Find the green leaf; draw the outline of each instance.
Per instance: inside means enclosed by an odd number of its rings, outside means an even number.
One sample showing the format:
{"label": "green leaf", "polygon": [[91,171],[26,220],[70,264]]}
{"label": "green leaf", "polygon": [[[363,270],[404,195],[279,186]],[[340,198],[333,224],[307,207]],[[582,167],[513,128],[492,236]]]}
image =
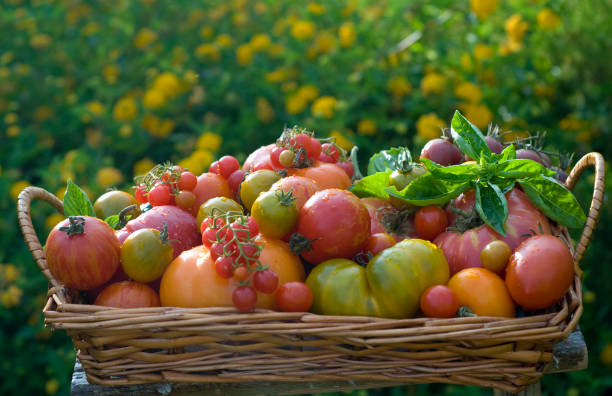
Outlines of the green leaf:
{"label": "green leaf", "polygon": [[64,214],[66,217],[73,216],[90,216],[95,217],[95,213],[92,204],[84,191],[69,179],[67,183],[67,186],[63,201],[64,209]]}
{"label": "green leaf", "polygon": [[367,172],[368,176],[372,175],[378,172],[383,172],[387,170],[401,170],[412,163],[412,157],[409,150],[404,147],[395,147],[388,150],[384,150],[377,153],[372,156],[368,164]]}
{"label": "green leaf", "polygon": [[119,227],[119,215],[112,215],[103,220],[110,225],[110,227],[116,230],[121,228],[123,227]]}
{"label": "green leaf", "polygon": [[515,148],[513,144],[511,144],[505,148],[504,149],[500,155],[502,155],[501,156],[498,161],[501,162],[509,160],[513,160],[516,159],[516,152]]}
{"label": "green leaf", "polygon": [[516,179],[541,175],[551,176],[555,174],[555,172],[548,169],[546,167],[535,161],[527,159],[515,159],[505,161],[498,164],[495,169],[495,176],[503,178],[512,178]]}
{"label": "green leaf", "polygon": [[475,179],[478,175],[478,171],[481,167],[477,164],[464,164],[449,166],[442,166],[426,158],[421,158],[421,160],[430,173],[439,178],[444,180],[456,182],[466,182]]}
{"label": "green leaf", "polygon": [[571,228],[583,228],[586,221],[586,216],[584,211],[571,192],[555,179],[547,176],[538,176],[530,178],[518,180],[523,190],[527,195],[532,203],[537,207],[548,217],[561,224]]}
{"label": "green leaf", "polygon": [[399,198],[406,202],[417,206],[440,205],[445,203],[471,188],[470,182],[454,182],[440,179],[429,173],[428,173],[411,182],[405,189],[399,192],[393,187],[385,190],[389,195]]}
{"label": "green leaf", "polygon": [[349,188],[352,193],[359,197],[373,197],[388,198],[388,194],[384,191],[389,185],[389,177],[393,170],[388,170],[383,172],[379,172],[369,176],[367,176],[360,180]]}
{"label": "green leaf", "polygon": [[508,216],[508,207],[506,198],[500,188],[494,184],[476,183],[476,194],[475,209],[483,221],[501,235],[506,236],[505,223]]}
{"label": "green leaf", "polygon": [[457,110],[454,115],[451,122],[451,132],[456,145],[460,148],[462,152],[478,162],[478,159],[483,155],[488,158],[491,155],[491,151],[486,143],[485,137],[477,127],[471,123]]}

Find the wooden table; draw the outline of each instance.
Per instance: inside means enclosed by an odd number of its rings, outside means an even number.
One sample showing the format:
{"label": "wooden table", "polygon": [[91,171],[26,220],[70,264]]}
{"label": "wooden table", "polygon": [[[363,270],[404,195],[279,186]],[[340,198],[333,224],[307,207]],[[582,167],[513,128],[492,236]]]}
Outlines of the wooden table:
{"label": "wooden table", "polygon": [[[138,396],[193,396],[198,395],[213,396],[272,395],[337,392],[348,390],[378,388],[406,385],[405,383],[396,383],[376,381],[342,381],[305,383],[310,391],[304,391],[304,383],[262,382],[244,383],[159,383],[138,385],[109,387],[89,384],[79,361],[77,359],[72,379],[71,392],[72,396],[108,396],[115,395]],[[586,369],[588,365],[588,351],[582,334],[578,328],[567,339],[556,344],[553,350],[553,361],[545,368],[545,373],[556,373]],[[540,395],[540,383],[528,387],[525,391],[518,393],[522,396]],[[494,390],[494,396],[508,395],[505,391]]]}

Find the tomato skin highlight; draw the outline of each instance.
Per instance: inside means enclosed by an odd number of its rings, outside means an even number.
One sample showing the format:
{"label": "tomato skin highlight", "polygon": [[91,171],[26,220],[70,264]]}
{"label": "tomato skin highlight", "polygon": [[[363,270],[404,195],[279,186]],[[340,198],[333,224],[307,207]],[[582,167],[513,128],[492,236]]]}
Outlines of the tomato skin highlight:
{"label": "tomato skin highlight", "polygon": [[444,285],[436,285],[427,289],[422,295],[420,299],[420,308],[427,317],[438,318],[450,318],[455,317],[459,308],[459,303],[453,291],[448,287]]}
{"label": "tomato skin highlight", "polygon": [[574,262],[569,248],[557,237],[550,235],[536,235],[523,242],[514,252],[506,269],[506,284],[513,299],[524,308],[532,310],[547,308],[561,299],[571,285],[574,275]]}
{"label": "tomato skin highlight", "polygon": [[504,282],[498,275],[484,268],[466,268],[452,276],[447,285],[454,293],[458,300],[460,306],[465,306],[470,308],[475,315],[482,316],[505,317],[515,317],[515,305]]}

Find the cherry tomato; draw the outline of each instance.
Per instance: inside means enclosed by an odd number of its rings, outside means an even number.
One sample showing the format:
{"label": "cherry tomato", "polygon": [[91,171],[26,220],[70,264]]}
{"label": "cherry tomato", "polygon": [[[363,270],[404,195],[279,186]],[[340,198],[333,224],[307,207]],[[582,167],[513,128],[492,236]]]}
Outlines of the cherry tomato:
{"label": "cherry tomato", "polygon": [[367,243],[365,250],[373,255],[377,254],[381,251],[392,246],[396,243],[395,239],[388,233],[373,233],[370,237]]}
{"label": "cherry tomato", "polygon": [[125,240],[121,248],[121,262],[123,269],[128,276],[132,279],[143,283],[150,282],[160,277],[173,258],[174,250],[171,244],[166,240],[162,239],[160,231],[155,229],[145,228],[134,232]]}
{"label": "cherry tomato", "polygon": [[506,242],[500,240],[496,240],[487,244],[480,253],[480,259],[483,267],[498,274],[503,274],[507,264],[512,252],[509,246]]}
{"label": "cherry tomato", "polygon": [[182,191],[181,191],[176,195],[175,199],[176,205],[182,209],[183,209],[187,210],[191,208],[195,202],[196,198],[195,194],[193,192],[186,190]]}
{"label": "cherry tomato", "polygon": [[229,198],[225,197],[215,197],[211,198],[202,204],[198,210],[196,218],[199,225],[207,217],[223,215],[229,212],[234,212],[242,214],[243,210],[243,207],[235,201]]}
{"label": "cherry tomato", "polygon": [[310,143],[308,151],[308,155],[309,160],[313,161],[317,159],[321,153],[322,149],[322,146],[320,141],[314,137],[310,137]]}
{"label": "cherry tomato", "polygon": [[431,241],[437,236],[446,230],[448,223],[446,212],[438,206],[432,205],[429,206],[421,207],[415,214],[414,224],[416,233],[418,237]]}
{"label": "cherry tomato", "polygon": [[426,316],[436,318],[450,318],[455,317],[459,307],[459,303],[456,296],[449,287],[442,285],[436,285],[427,289],[422,295],[420,299],[420,305],[421,309]]}
{"label": "cherry tomato", "polygon": [[288,312],[307,312],[313,304],[313,294],[310,288],[303,282],[294,281],[282,284],[278,289],[275,296],[276,303],[281,311]]}
{"label": "cherry tomato", "polygon": [[242,281],[249,277],[249,273],[248,269],[246,266],[242,265],[234,269],[234,278],[238,281]]}
{"label": "cherry tomato", "polygon": [[211,168],[210,172],[216,173],[220,175],[227,180],[232,173],[240,168],[240,165],[238,161],[235,157],[226,155],[222,157],[218,160],[215,168]]}
{"label": "cherry tomato", "polygon": [[257,293],[252,287],[248,286],[240,286],[233,291],[232,296],[232,301],[235,307],[241,311],[246,312],[250,311],[255,308],[257,301]]}
{"label": "cherry tomato", "polygon": [[336,165],[343,169],[345,171],[349,178],[352,178],[354,174],[354,167],[352,162],[350,161],[340,161],[342,162],[337,162]]}
{"label": "cherry tomato", "polygon": [[186,191],[191,191],[194,189],[197,184],[197,178],[192,172],[187,171],[183,172],[182,172],[179,178],[178,183],[178,188],[183,191],[188,190]]}
{"label": "cherry tomato", "polygon": [[341,153],[337,146],[333,144],[329,143],[324,143],[323,145],[322,143],[321,154],[327,155],[333,161],[323,161],[326,162],[334,162],[334,163],[338,161]]}
{"label": "cherry tomato", "polygon": [[279,161],[279,157],[282,152],[285,151],[285,148],[281,146],[276,146],[270,153],[270,161],[273,166],[273,167],[278,168],[283,168],[283,167]]}
{"label": "cherry tomato", "polygon": [[295,159],[296,155],[293,151],[288,149],[285,149],[280,153],[279,158],[279,162],[281,166],[281,167],[288,168],[292,167]]}
{"label": "cherry tomato", "polygon": [[215,269],[218,275],[223,278],[227,279],[231,278],[234,274],[234,264],[233,259],[229,256],[220,256],[215,261]]}
{"label": "cherry tomato", "polygon": [[257,271],[253,276],[253,285],[255,289],[263,293],[269,294],[274,292],[278,285],[278,275],[272,269],[266,269],[262,271]]}
{"label": "cherry tomato", "polygon": [[272,238],[279,239],[285,236],[295,228],[298,217],[298,210],[292,193],[286,193],[281,190],[270,190],[260,194],[252,205],[251,212],[252,217],[256,220],[259,226],[260,233],[265,236]]}
{"label": "cherry tomato", "polygon": [[172,202],[171,195],[171,189],[169,184],[164,183],[160,183],[151,189],[151,190],[148,194],[148,199],[149,203],[153,206],[159,206],[168,205]]}
{"label": "cherry tomato", "polygon": [[146,189],[146,184],[144,183],[140,183],[136,188],[134,194],[136,199],[139,203],[143,204],[148,202],[148,193]]}
{"label": "cherry tomato", "polygon": [[460,164],[463,160],[463,154],[457,146],[447,140],[440,138],[429,140],[421,152],[421,157],[429,159],[434,162],[444,166]]}
{"label": "cherry tomato", "polygon": [[240,169],[235,171],[234,171],[227,180],[227,182],[234,196],[237,196],[240,185],[244,179],[245,171]]}
{"label": "cherry tomato", "polygon": [[208,247],[209,248],[211,247],[213,243],[217,241],[217,229],[211,228],[206,227],[202,233],[202,244]]}
{"label": "cherry tomato", "polygon": [[337,161],[334,161],[332,157],[324,153],[321,153],[317,159],[319,162],[334,163]]}

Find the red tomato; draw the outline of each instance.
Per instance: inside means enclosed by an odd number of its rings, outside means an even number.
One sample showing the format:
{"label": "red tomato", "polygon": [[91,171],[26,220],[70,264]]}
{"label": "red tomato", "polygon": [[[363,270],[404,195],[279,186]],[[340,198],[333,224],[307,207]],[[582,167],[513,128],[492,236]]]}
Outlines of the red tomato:
{"label": "red tomato", "polygon": [[506,269],[506,284],[514,301],[524,308],[533,310],[547,308],[562,298],[572,283],[574,275],[574,262],[569,248],[557,237],[550,235],[536,235],[521,243],[514,252]]}
{"label": "red tomato", "polygon": [[255,166],[263,166],[261,165],[266,164],[270,167],[266,169],[276,170],[273,166],[270,161],[270,154],[273,149],[278,146],[274,143],[267,145],[259,148],[250,154],[244,162],[242,169],[245,171],[252,171],[257,170]]}
{"label": "red tomato", "polygon": [[388,200],[381,198],[361,198],[362,202],[365,204],[370,216],[371,220],[371,230],[372,234],[377,233],[384,233],[388,231],[383,224],[383,215],[385,212],[389,213],[397,212],[397,210]]}
{"label": "red tomato", "polygon": [[253,285],[257,291],[268,294],[273,293],[277,289],[278,283],[278,276],[272,269],[266,269],[262,271],[257,271],[253,276]]}
{"label": "red tomato", "polygon": [[213,173],[218,174],[227,180],[232,173],[240,168],[240,165],[238,161],[235,157],[226,155],[222,157],[217,161],[213,162],[210,167],[209,172]]}
{"label": "red tomato", "polygon": [[329,143],[325,143],[321,145],[323,146],[322,147],[320,156],[326,156],[324,162],[327,162],[336,163],[339,159],[341,153],[337,146],[333,144]]}
{"label": "red tomato", "polygon": [[287,193],[292,190],[293,195],[296,199],[296,205],[299,210],[313,194],[321,189],[314,180],[298,176],[290,176],[283,178],[276,182],[271,186],[270,190],[282,189],[282,190]]}
{"label": "red tomato", "polygon": [[112,228],[105,222],[94,217],[84,216],[72,216],[58,223],[51,231],[47,239],[45,250],[48,268],[55,278],[62,284],[76,290],[91,290],[104,284],[113,277],[120,263],[120,244]]}
{"label": "red tomato", "polygon": [[252,287],[248,286],[240,286],[234,290],[232,294],[232,301],[235,307],[241,311],[246,312],[250,311],[255,308],[257,301],[257,293]]}
{"label": "red tomato", "polygon": [[397,242],[409,237],[415,237],[413,221],[413,216],[400,217],[400,212],[389,200],[381,198],[361,198],[362,202],[366,205],[371,219],[371,234],[389,232]]}
{"label": "red tomato", "polygon": [[226,180],[222,176],[212,173],[205,173],[197,177],[197,184],[192,192],[197,196],[191,212],[196,214],[201,205],[213,197],[223,197],[232,198],[232,193]]}
{"label": "red tomato", "polygon": [[95,305],[106,306],[120,308],[133,308],[156,307],[160,307],[160,300],[158,295],[153,288],[145,284],[133,281],[125,281],[111,284],[102,290],[93,303]]}
{"label": "red tomato", "polygon": [[321,189],[329,189],[331,188],[346,189],[352,184],[349,177],[344,170],[335,164],[317,162],[311,167],[297,169],[293,168],[289,169],[288,172],[290,176],[302,176],[313,180],[318,184]]}
{"label": "red tomato", "polygon": [[513,301],[504,282],[498,275],[484,268],[468,268],[459,272],[452,276],[448,283],[448,287],[453,291],[459,302],[459,305],[469,307],[473,313],[479,316],[515,317],[515,306]]}
{"label": "red tomato", "polygon": [[280,286],[277,291],[275,300],[278,307],[281,311],[288,312],[307,312],[313,304],[313,294],[309,287],[303,282],[294,281],[286,283]]}
{"label": "red tomato", "polygon": [[160,183],[151,189],[148,194],[148,199],[149,203],[153,206],[158,206],[169,205],[171,202],[171,197],[172,191],[169,184],[164,183]]}
{"label": "red tomato", "polygon": [[459,303],[453,291],[448,287],[444,285],[435,285],[427,289],[422,295],[420,299],[420,305],[421,309],[426,316],[434,318],[450,318],[455,317],[459,308]]}
{"label": "red tomato", "polygon": [[317,139],[313,137],[311,137],[310,144],[310,146],[308,150],[308,156],[309,160],[313,161],[317,159],[322,151],[322,147],[321,142]]}
{"label": "red tomato", "polygon": [[463,161],[463,154],[457,146],[445,139],[438,138],[428,141],[421,151],[421,157],[429,159],[434,162],[444,166],[459,164]]}
{"label": "red tomato", "polygon": [[337,189],[326,189],[314,194],[299,211],[297,232],[311,242],[311,250],[302,250],[301,254],[303,258],[314,265],[331,258],[351,258],[363,249],[370,235],[370,219],[367,209],[361,200],[348,191]]}
{"label": "red tomato", "polygon": [[134,195],[138,202],[142,204],[148,202],[148,196],[147,198],[148,193],[146,190],[146,184],[142,183],[137,186],[135,190]]}
{"label": "red tomato", "polygon": [[346,173],[349,178],[352,178],[354,174],[354,170],[353,163],[350,161],[343,161],[341,162],[337,162],[336,165],[342,168]]}
{"label": "red tomato", "polygon": [[418,208],[414,220],[414,225],[416,233],[419,238],[425,239],[430,241],[440,234],[445,231],[448,224],[447,216],[444,210],[438,206],[434,205]]}
{"label": "red tomato", "polygon": [[178,183],[178,188],[181,190],[186,190],[190,191],[194,189],[197,184],[197,179],[195,175],[191,172],[187,171],[183,172],[182,172],[179,178]]}
{"label": "red tomato", "polygon": [[282,152],[285,151],[285,148],[280,146],[276,146],[278,147],[274,147],[270,153],[270,162],[274,167],[279,168],[283,168],[283,167],[279,161],[279,157]]}
{"label": "red tomato", "polygon": [[396,243],[395,239],[388,233],[374,233],[369,238],[366,246],[365,251],[371,253],[372,255],[376,255],[381,251],[392,246]]}

